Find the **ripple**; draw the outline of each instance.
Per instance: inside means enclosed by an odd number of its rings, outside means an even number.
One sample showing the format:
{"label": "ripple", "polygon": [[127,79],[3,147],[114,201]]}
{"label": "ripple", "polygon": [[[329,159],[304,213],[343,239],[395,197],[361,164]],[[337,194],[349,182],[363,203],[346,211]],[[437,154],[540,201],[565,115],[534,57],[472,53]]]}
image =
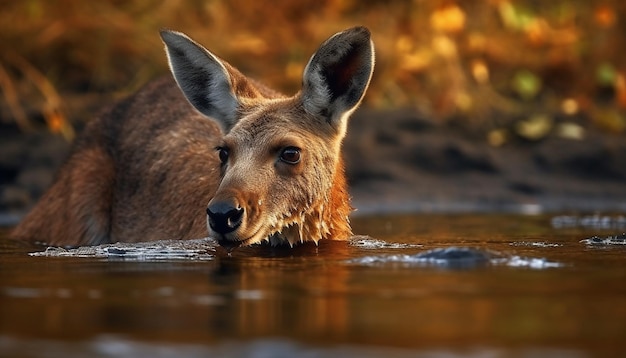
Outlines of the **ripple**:
{"label": "ripple", "polygon": [[621,235],[608,236],[602,237],[595,236],[581,240],[580,242],[591,246],[600,245],[598,246],[609,245],[626,245],[626,233],[622,233]]}
{"label": "ripple", "polygon": [[348,262],[353,264],[366,265],[393,264],[443,267],[454,268],[467,268],[480,266],[488,264],[493,255],[492,253],[482,250],[464,247],[450,247],[448,248],[442,248],[434,249],[411,255],[406,254],[388,255],[367,256],[350,260]]}
{"label": "ripple", "polygon": [[491,265],[495,266],[524,267],[535,269],[540,269],[555,268],[565,266],[557,262],[553,262],[543,258],[528,258],[517,256],[505,256],[499,253],[479,249],[464,247],[450,247],[434,249],[412,255],[405,254],[387,255],[366,256],[346,261],[350,264],[372,266],[394,264],[399,264],[405,266],[426,266],[456,269],[468,269],[487,266]]}
{"label": "ripple", "polygon": [[523,241],[519,242],[513,242],[508,245],[513,246],[518,246],[537,247],[546,248],[559,247],[563,246],[562,244],[545,242],[530,242]]}
{"label": "ripple", "polygon": [[85,246],[74,248],[48,247],[45,251],[29,253],[30,256],[60,257],[81,257],[102,258],[122,260],[141,261],[164,260],[211,260],[215,258],[214,252],[217,245],[215,241],[209,238],[195,240],[173,240],[137,243],[120,243],[90,246]]}
{"label": "ripple", "polygon": [[524,267],[534,269],[541,269],[558,268],[566,266],[562,263],[550,261],[544,258],[531,258],[516,256],[512,256],[501,261],[503,262],[497,262],[500,260],[495,260],[494,264],[498,265],[502,265],[510,267]]}
{"label": "ripple", "polygon": [[355,236],[350,239],[350,245],[358,248],[371,250],[376,249],[397,249],[416,248],[423,247],[423,245],[417,244],[390,243],[385,241],[372,238],[368,236]]}

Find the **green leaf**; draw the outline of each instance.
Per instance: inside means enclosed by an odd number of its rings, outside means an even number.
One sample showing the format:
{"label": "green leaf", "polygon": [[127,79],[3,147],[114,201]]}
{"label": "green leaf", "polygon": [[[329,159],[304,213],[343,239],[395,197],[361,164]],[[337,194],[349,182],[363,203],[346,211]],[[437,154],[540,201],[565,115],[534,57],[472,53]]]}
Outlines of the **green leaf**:
{"label": "green leaf", "polygon": [[542,85],[541,79],[532,72],[528,70],[519,70],[514,76],[512,82],[512,88],[525,100],[529,100],[534,98],[538,94],[541,89]]}
{"label": "green leaf", "polygon": [[596,79],[599,84],[603,86],[611,86],[615,84],[617,76],[617,72],[612,64],[606,62],[602,62],[596,70]]}

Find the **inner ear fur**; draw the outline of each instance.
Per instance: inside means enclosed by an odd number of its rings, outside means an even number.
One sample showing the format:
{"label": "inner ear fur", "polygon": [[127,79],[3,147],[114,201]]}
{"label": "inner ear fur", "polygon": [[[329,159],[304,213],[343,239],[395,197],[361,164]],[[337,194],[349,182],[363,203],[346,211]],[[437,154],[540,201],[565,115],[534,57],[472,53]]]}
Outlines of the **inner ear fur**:
{"label": "inner ear fur", "polygon": [[318,50],[311,58],[304,71],[303,78],[302,100],[305,110],[312,115],[322,118],[334,125],[340,126],[344,120],[360,103],[368,87],[374,69],[374,48],[369,30],[364,27],[355,27],[336,34],[323,43]]}

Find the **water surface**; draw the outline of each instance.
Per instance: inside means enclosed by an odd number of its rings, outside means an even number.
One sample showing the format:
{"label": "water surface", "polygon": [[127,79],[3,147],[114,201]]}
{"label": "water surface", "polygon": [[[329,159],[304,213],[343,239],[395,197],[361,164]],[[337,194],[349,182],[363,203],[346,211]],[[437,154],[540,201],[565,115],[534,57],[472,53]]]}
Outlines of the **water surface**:
{"label": "water surface", "polygon": [[[49,249],[0,238],[0,356],[44,357],[207,356],[277,357],[412,357],[431,356],[452,357],[563,356],[572,357],[619,356],[626,353],[626,246],[621,235],[626,229],[624,216],[398,215],[357,217],[352,221],[356,233],[368,233],[349,242],[325,242],[282,251],[265,247],[238,249],[229,256],[210,240],[107,246],[77,250]],[[461,254],[441,257],[441,250],[451,249]]]}

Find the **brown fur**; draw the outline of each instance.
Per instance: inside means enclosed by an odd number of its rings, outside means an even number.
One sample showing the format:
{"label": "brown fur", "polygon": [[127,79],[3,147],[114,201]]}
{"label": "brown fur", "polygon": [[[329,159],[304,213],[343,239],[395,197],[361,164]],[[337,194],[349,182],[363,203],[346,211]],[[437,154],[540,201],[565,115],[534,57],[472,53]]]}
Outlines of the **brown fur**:
{"label": "brown fur", "polygon": [[[315,71],[326,69],[322,49],[334,46],[343,49],[342,37],[357,37],[349,46],[366,48],[370,33],[358,29],[329,41],[310,62],[309,78],[305,72],[305,83],[312,87],[292,97],[286,97],[247,78],[181,34],[165,33],[172,69],[183,91],[198,110],[188,103],[173,79],[161,79],[150,84],[132,97],[111,108],[89,124],[75,145],[52,186],[13,232],[13,237],[44,242],[50,245],[88,245],[122,241],[128,242],[170,239],[189,239],[207,236],[207,219],[204,213],[208,203],[231,203],[245,214],[234,232],[217,232],[209,225],[208,234],[230,247],[267,241],[277,244],[348,238],[351,234],[348,216],[351,210],[342,160],[339,151],[345,131],[345,122],[360,100],[351,93],[345,103],[329,104],[347,107],[329,116],[318,114],[326,110],[306,99],[314,96],[311,92],[327,85]],[[186,87],[181,75],[200,58],[208,64],[199,71],[206,79]],[[232,90],[210,97],[194,92],[198,84],[207,84],[207,90],[216,83]],[[286,147],[299,149],[302,160],[294,165],[278,159]],[[222,165],[215,147],[228,148],[228,161]],[[370,68],[366,78],[362,75],[357,89],[364,92],[372,72]],[[345,76],[351,76],[355,66],[364,61],[347,64]],[[227,93],[235,94],[236,112],[228,112],[232,98]],[[179,65],[176,55],[182,57],[183,65]],[[373,48],[370,52],[370,67],[373,60]],[[199,76],[188,76],[194,82]]]}

